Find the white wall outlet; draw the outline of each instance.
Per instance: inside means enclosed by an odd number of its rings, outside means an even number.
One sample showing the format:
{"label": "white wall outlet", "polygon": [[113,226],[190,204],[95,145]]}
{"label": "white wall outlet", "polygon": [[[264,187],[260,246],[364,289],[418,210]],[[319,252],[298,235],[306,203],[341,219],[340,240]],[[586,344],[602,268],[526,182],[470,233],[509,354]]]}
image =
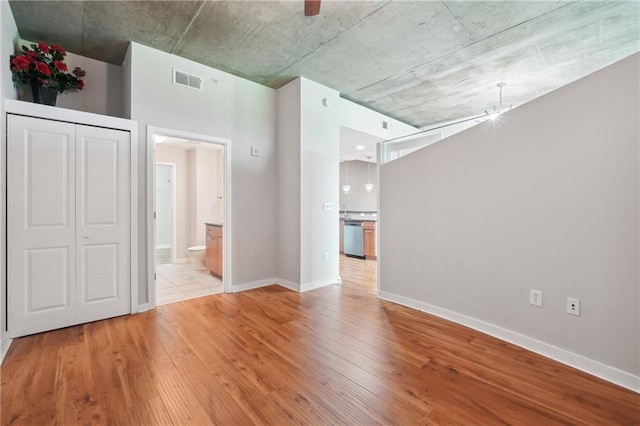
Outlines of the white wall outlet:
{"label": "white wall outlet", "polygon": [[531,289],[530,292],[530,304],[535,306],[542,307],[543,293],[543,292],[539,290]]}
{"label": "white wall outlet", "polygon": [[323,211],[331,211],[332,209],[332,203],[330,202],[324,202],[323,205]]}
{"label": "white wall outlet", "polygon": [[323,261],[328,261],[329,259],[329,257],[328,252],[324,251],[326,252],[323,252]]}
{"label": "white wall outlet", "polygon": [[251,156],[258,157],[260,157],[261,153],[260,154],[260,149],[257,147],[253,147],[252,145],[251,150]]}
{"label": "white wall outlet", "polygon": [[575,298],[567,298],[567,313],[572,315],[579,316],[580,316],[580,300]]}

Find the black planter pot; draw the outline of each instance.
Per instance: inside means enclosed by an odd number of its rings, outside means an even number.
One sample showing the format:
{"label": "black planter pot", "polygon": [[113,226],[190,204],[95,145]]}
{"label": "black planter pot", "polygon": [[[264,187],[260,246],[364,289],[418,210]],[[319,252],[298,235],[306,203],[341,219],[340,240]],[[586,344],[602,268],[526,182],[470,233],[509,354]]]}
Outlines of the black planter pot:
{"label": "black planter pot", "polygon": [[33,98],[33,102],[46,105],[55,106],[57,99],[58,90],[54,88],[51,88],[40,85],[35,81],[32,80],[31,83]]}

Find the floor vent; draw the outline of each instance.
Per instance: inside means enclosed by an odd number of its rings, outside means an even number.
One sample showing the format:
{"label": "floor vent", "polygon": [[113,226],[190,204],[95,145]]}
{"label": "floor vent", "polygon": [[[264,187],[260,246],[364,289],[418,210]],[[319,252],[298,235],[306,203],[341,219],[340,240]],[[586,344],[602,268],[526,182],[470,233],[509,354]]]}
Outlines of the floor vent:
{"label": "floor vent", "polygon": [[173,68],[173,84],[179,85],[197,90],[202,90],[202,79],[201,77],[183,72]]}

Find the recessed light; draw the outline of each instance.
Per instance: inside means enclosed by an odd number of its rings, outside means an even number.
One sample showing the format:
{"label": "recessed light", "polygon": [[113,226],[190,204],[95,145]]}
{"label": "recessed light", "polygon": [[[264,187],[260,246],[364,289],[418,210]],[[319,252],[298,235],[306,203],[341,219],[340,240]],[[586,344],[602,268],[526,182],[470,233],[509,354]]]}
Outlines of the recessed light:
{"label": "recessed light", "polygon": [[365,146],[363,145],[359,145],[355,148],[357,148],[357,150],[364,150],[365,148]]}

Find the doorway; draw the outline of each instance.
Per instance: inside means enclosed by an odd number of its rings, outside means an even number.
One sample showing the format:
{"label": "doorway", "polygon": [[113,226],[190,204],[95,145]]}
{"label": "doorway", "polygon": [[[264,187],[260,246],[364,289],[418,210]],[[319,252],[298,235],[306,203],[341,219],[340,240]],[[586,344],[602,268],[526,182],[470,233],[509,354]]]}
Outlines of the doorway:
{"label": "doorway", "polygon": [[175,163],[166,163],[157,161],[155,165],[155,178],[156,190],[155,194],[156,200],[155,206],[156,216],[155,247],[156,265],[175,263],[176,258],[175,247],[175,223],[174,225],[175,213],[174,197],[175,189]]}
{"label": "doorway", "polygon": [[[230,264],[230,206],[229,151],[228,140],[167,129],[148,128],[149,158],[148,177],[150,198],[148,235],[150,283],[149,292],[150,307],[227,291],[230,284],[230,268],[222,266]],[[215,265],[211,256],[212,252],[216,254]],[[215,234],[216,238],[213,242],[208,237]],[[212,246],[215,241],[215,251]]]}

